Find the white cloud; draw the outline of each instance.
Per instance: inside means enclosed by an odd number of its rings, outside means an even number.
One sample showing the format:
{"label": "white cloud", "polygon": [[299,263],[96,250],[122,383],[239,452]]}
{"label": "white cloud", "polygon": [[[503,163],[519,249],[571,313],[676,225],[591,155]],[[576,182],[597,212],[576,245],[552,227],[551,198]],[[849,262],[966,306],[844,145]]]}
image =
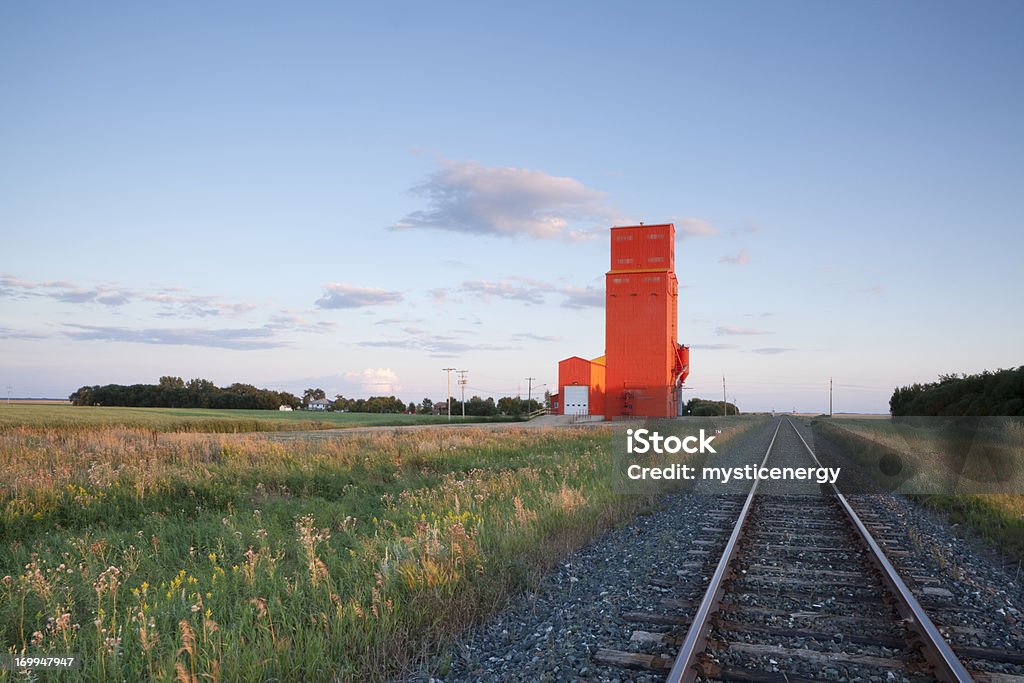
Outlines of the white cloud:
{"label": "white cloud", "polygon": [[590,286],[582,288],[567,286],[560,289],[561,293],[566,297],[560,306],[565,308],[580,309],[594,307],[603,307],[605,304],[605,292],[603,288],[598,288]]}
{"label": "white cloud", "polygon": [[47,338],[46,335],[29,331],[19,330],[13,328],[0,326],[0,339],[23,340],[41,340]]}
{"label": "white cloud", "polygon": [[290,331],[314,333],[325,333],[333,331],[335,324],[329,321],[325,321],[311,322],[302,316],[291,313],[282,313],[270,317],[269,322],[264,326],[268,329],[283,331]]}
{"label": "white cloud", "polygon": [[486,301],[494,297],[525,302],[532,304],[542,304],[544,300],[544,289],[534,284],[514,284],[507,282],[499,282],[476,280],[462,283],[462,288],[467,292],[478,295],[482,300]]}
{"label": "white cloud", "polygon": [[4,273],[0,278],[0,296],[23,298],[30,296],[46,297],[66,304],[99,304],[111,307],[124,306],[135,302],[154,303],[161,308],[157,315],[164,317],[186,317],[237,316],[254,310],[255,306],[249,303],[225,301],[219,296],[192,294],[180,288],[164,288],[152,290],[131,288],[114,285],[81,286],[65,281],[46,281],[34,282],[20,279]]}
{"label": "white cloud", "polygon": [[604,289],[591,286],[583,287],[567,285],[557,285],[529,278],[514,276],[501,281],[490,281],[478,280],[464,282],[461,288],[464,292],[475,295],[485,302],[495,297],[532,304],[543,304],[548,295],[563,296],[561,307],[575,309],[605,306]]}
{"label": "white cloud", "polygon": [[338,283],[329,283],[324,286],[324,293],[315,303],[317,307],[329,309],[344,309],[380,305],[388,305],[400,303],[403,299],[403,293],[375,288],[360,287],[348,284]]}
{"label": "white cloud", "polygon": [[720,326],[715,329],[715,334],[720,336],[727,335],[759,335],[770,334],[771,332],[767,330],[734,326]]}
{"label": "white cloud", "polygon": [[546,335],[540,335],[533,333],[526,332],[524,333],[516,333],[510,336],[516,339],[529,341],[550,342],[556,342],[561,341],[561,337]]}
{"label": "white cloud", "polygon": [[399,379],[397,374],[390,368],[367,368],[357,372],[349,372],[344,375],[345,379],[358,385],[369,394],[377,395],[397,393],[400,389]]}
{"label": "white cloud", "polygon": [[686,218],[675,221],[675,226],[677,235],[683,238],[688,237],[711,236],[715,236],[719,234],[719,230],[706,220],[698,218]]}
{"label": "white cloud", "polygon": [[719,259],[719,263],[723,263],[735,265],[744,265],[750,262],[750,256],[747,250],[744,248],[734,255],[724,255]]}
{"label": "white cloud", "polygon": [[442,160],[439,169],[412,191],[428,199],[429,207],[409,214],[393,227],[400,230],[425,228],[477,234],[508,236],[523,236],[541,239],[561,238],[573,241],[592,238],[590,222],[607,223],[613,220],[616,211],[604,203],[604,193],[586,186],[574,178],[554,176],[538,170],[510,167],[487,167],[475,162]]}
{"label": "white cloud", "polygon": [[69,329],[65,334],[70,338],[82,341],[107,341],[177,346],[178,345],[197,346],[238,350],[249,350],[277,348],[286,345],[274,338],[274,331],[265,327],[259,328],[202,329],[198,328],[131,328],[74,324],[65,323],[65,327]]}

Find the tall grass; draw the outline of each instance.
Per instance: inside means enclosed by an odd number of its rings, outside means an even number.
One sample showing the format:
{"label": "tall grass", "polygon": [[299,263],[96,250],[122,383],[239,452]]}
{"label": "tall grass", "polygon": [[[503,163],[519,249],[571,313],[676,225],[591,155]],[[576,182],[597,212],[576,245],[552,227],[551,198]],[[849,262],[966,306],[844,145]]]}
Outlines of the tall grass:
{"label": "tall grass", "polygon": [[[961,434],[957,432],[955,423],[946,424],[933,417],[933,422],[917,425],[859,420],[821,420],[814,423],[816,436],[825,440],[867,471],[874,471],[882,484],[896,484],[912,498],[928,507],[948,513],[951,523],[963,525],[969,533],[980,535],[1016,562],[1024,562],[1024,491],[1020,490],[1024,476],[1024,432],[1019,419],[983,423],[984,427]],[[888,479],[875,466],[888,455],[898,455],[902,471]],[[998,492],[982,492],[987,487]]]}
{"label": "tall grass", "polygon": [[599,531],[651,503],[648,498],[612,494],[608,431],[482,430],[426,430],[335,439],[295,439],[284,443],[261,435],[229,436],[167,433],[154,444],[150,431],[117,427],[69,430],[16,428],[0,432],[0,437],[0,622],[2,642],[9,653],[83,653],[83,669],[54,675],[53,680],[382,680],[411,669],[471,622],[484,616],[539,573]]}
{"label": "tall grass", "polygon": [[[161,432],[191,432],[226,433],[277,431],[304,431],[371,426],[437,425],[447,423],[447,416],[299,411],[162,408],[103,407],[87,406],[15,404],[9,405],[0,403],[0,432],[22,429],[38,429],[83,430],[87,432],[108,427],[120,427]],[[501,417],[486,418],[469,416],[465,422],[492,422],[513,421],[513,418]],[[462,421],[461,417],[453,416],[455,421]]]}

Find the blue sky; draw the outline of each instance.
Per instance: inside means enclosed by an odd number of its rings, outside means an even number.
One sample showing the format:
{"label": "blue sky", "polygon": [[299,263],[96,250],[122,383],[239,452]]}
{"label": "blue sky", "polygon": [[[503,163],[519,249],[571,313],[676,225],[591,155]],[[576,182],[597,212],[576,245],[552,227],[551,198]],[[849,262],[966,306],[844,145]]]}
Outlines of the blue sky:
{"label": "blue sky", "polygon": [[1019,3],[567,3],[544,3],[204,4],[6,3],[0,11],[0,387],[17,396],[63,396],[82,384],[148,382],[167,374],[290,389],[321,386],[331,394],[396,393],[408,400],[445,396],[444,366],[468,369],[470,392],[494,396],[526,390],[526,376],[553,387],[559,358],[603,353],[603,276],[608,266],[608,226],[639,221],[677,223],[681,342],[692,344],[691,395],[720,396],[723,373],[741,409],[822,410],[827,406],[827,378],[836,378],[836,410],[882,411],[897,384],[1020,364],[1024,333],[1019,307],[1024,208],[1024,7]]}

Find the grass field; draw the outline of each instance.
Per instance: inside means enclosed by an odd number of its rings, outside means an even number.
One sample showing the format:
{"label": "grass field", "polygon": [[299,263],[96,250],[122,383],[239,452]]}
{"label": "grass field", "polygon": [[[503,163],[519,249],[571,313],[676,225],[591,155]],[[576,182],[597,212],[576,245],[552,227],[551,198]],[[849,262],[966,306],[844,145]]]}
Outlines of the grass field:
{"label": "grass field", "polygon": [[635,511],[645,501],[613,499],[605,472],[607,433],[588,431],[423,432],[281,442],[258,436],[166,435],[154,451],[146,431],[109,428],[93,431],[0,434],[2,509],[0,538],[0,635],[9,652],[83,653],[84,668],[59,680],[332,680],[379,680],[411,666],[434,645],[524,585],[531,575],[603,526]]}
{"label": "grass field", "polygon": [[[1009,420],[1001,428],[972,432],[969,439],[959,439],[940,429],[940,417],[932,424],[925,420],[924,427],[892,423],[888,420],[819,420],[815,422],[816,435],[840,447],[846,455],[871,469],[890,454],[899,456],[904,471],[899,474],[901,488],[911,497],[929,507],[948,513],[951,524],[964,524],[969,533],[981,535],[1006,555],[1024,561],[1024,475],[1024,433],[1019,420]],[[988,480],[996,493],[965,492],[954,485],[958,479],[949,473],[963,472],[977,479],[976,487],[983,487]]]}
{"label": "grass field", "polygon": [[[153,408],[102,407],[13,403],[8,405],[0,402],[0,431],[21,428],[49,428],[69,430],[122,427],[163,432],[205,432],[222,433],[272,431],[302,431],[373,426],[425,425],[448,423],[447,416],[297,411],[234,410]],[[479,418],[467,417],[466,422],[497,421],[512,421],[511,418]],[[452,422],[461,421],[461,417],[452,415]]]}
{"label": "grass field", "polygon": [[[279,681],[384,680],[398,676],[443,651],[444,645],[471,623],[484,618],[573,549],[653,504],[654,498],[612,493],[610,429],[528,429],[512,425],[502,430],[433,429],[279,441],[270,435],[165,434],[154,444],[150,431],[117,427],[65,429],[19,427],[0,434],[0,641],[9,653],[51,654],[82,653],[83,669],[49,676],[39,671],[38,680]],[[748,427],[741,425],[719,437],[724,441]]]}

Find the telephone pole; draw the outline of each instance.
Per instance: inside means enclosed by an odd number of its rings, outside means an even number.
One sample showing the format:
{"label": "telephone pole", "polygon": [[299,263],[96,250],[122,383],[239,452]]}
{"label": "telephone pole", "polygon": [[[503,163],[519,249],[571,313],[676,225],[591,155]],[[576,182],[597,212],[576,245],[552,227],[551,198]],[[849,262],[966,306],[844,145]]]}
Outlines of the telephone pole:
{"label": "telephone pole", "polygon": [[830,376],[829,385],[829,416],[832,417],[833,415],[833,380]]}
{"label": "telephone pole", "polygon": [[458,370],[457,373],[459,376],[458,382],[461,387],[462,418],[465,419],[465,387],[467,383],[465,376],[468,372],[467,370]]}
{"label": "telephone pole", "polygon": [[532,412],[532,383],[536,378],[531,377],[527,377],[528,383],[528,397],[527,412]]}
{"label": "telephone pole", "polygon": [[723,416],[728,416],[728,410],[726,396],[726,380],[723,374]]}
{"label": "telephone pole", "polygon": [[451,396],[450,377],[450,373],[456,369],[454,368],[445,368],[441,369],[447,373],[447,418],[449,422],[451,419]]}

